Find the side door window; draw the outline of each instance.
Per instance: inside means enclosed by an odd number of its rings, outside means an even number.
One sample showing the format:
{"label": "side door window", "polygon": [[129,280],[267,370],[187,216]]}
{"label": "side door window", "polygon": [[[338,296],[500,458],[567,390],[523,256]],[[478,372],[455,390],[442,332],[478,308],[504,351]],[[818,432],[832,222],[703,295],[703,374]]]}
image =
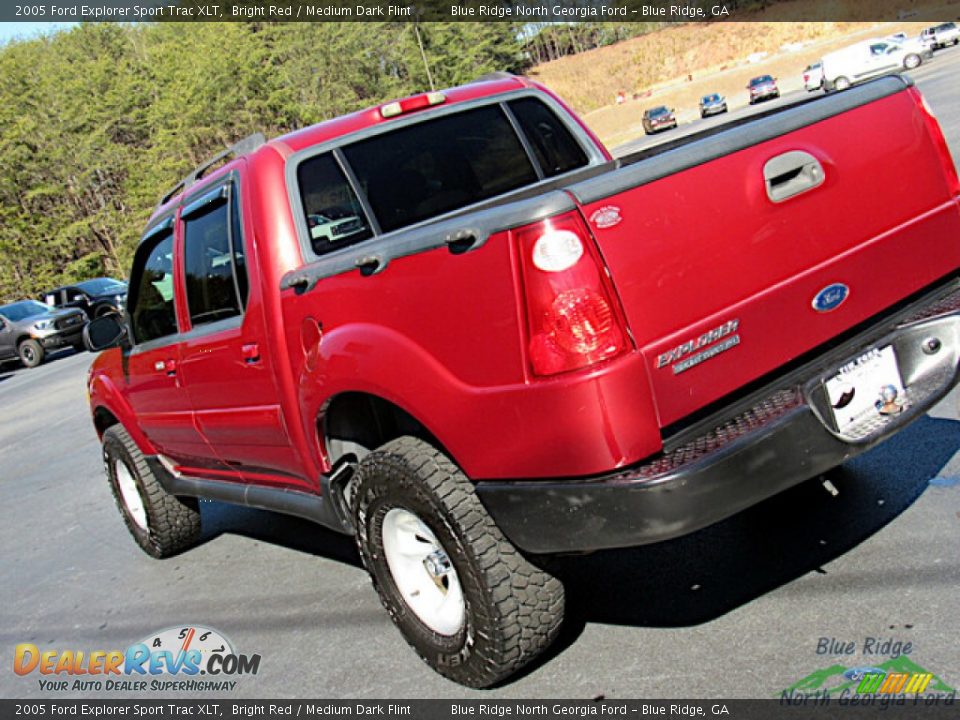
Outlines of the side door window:
{"label": "side door window", "polygon": [[584,166],[589,162],[586,153],[558,117],[541,101],[535,98],[524,98],[508,103],[510,109],[516,119],[528,141],[545,177],[552,177]]}
{"label": "side door window", "polygon": [[242,315],[247,298],[248,286],[237,202],[229,202],[233,186],[225,185],[189,204],[184,210],[184,263],[186,291],[191,325],[195,327]]}
{"label": "side door window", "polygon": [[129,307],[134,343],[141,344],[176,334],[178,330],[174,302],[173,247],[174,243],[172,229],[168,228],[142,244],[134,261],[129,292]]}
{"label": "side door window", "polygon": [[86,295],[81,290],[72,288],[64,291],[65,295],[65,299],[64,306],[71,307],[84,307],[88,304]]}

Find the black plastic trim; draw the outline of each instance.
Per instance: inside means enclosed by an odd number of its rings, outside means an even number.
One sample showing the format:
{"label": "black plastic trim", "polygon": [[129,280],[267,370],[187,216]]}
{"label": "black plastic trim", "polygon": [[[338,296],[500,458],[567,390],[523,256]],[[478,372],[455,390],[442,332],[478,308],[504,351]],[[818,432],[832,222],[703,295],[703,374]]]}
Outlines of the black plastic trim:
{"label": "black plastic trim", "polygon": [[332,497],[326,492],[321,495],[283,488],[277,488],[239,482],[211,480],[172,474],[157,457],[148,457],[147,461],[166,491],[174,495],[203,498],[291,515],[310,520],[339,533],[352,534],[352,529],[339,514],[334,502],[325,502],[325,497]]}
{"label": "black plastic trim", "polygon": [[229,181],[213,190],[202,195],[185,206],[181,212],[181,221],[187,220],[200,213],[212,208],[214,205],[227,200],[229,195]]}
{"label": "black plastic trim", "polygon": [[572,199],[563,191],[552,191],[532,198],[388,233],[329,255],[284,275],[281,282],[281,289],[295,288],[301,292],[310,290],[322,279],[360,268],[364,274],[375,274],[385,269],[391,260],[425,251],[444,247],[470,236],[475,238],[470,250],[481,247],[494,233],[534,222],[576,208]]}

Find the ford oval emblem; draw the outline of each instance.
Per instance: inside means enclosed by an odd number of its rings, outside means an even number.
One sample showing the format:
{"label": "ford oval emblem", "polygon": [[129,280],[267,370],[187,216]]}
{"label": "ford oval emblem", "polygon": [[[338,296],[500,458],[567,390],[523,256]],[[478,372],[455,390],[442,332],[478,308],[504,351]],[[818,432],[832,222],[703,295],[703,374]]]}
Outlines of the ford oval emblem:
{"label": "ford oval emblem", "polygon": [[812,301],[812,307],[817,311],[823,313],[833,311],[843,303],[849,296],[849,288],[845,284],[839,283],[833,283],[819,291]]}

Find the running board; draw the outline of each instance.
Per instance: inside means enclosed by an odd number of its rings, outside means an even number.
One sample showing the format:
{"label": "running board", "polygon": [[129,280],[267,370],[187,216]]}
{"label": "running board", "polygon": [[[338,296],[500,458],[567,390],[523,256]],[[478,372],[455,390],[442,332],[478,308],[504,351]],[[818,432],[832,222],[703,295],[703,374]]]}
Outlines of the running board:
{"label": "running board", "polygon": [[246,483],[219,481],[187,476],[177,471],[169,460],[160,455],[145,458],[164,489],[171,494],[212,500],[291,515],[312,521],[338,533],[353,535],[352,523],[344,516],[337,502],[326,502],[325,498],[333,499],[332,484],[345,466],[341,467],[330,476],[321,476],[322,495]]}

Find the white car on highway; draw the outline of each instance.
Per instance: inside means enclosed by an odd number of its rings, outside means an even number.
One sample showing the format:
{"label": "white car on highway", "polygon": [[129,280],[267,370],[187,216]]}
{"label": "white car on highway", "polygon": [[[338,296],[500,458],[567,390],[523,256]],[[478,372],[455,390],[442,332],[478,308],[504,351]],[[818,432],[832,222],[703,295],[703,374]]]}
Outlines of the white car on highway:
{"label": "white car on highway", "polygon": [[934,49],[944,48],[948,45],[957,45],[960,41],[960,30],[954,22],[947,22],[924,30],[921,34],[921,38],[929,41]]}
{"label": "white car on highway", "polygon": [[870,39],[824,55],[821,61],[823,73],[823,85],[825,92],[845,90],[852,85],[881,75],[900,72],[905,69],[914,69],[920,65],[929,52],[918,42],[889,39]]}

